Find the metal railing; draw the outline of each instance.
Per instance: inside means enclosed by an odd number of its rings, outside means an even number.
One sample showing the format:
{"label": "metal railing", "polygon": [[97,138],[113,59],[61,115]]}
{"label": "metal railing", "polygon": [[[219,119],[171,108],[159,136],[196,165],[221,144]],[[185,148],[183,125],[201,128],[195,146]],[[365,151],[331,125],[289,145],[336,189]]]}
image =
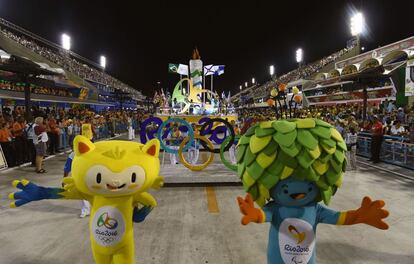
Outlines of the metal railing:
{"label": "metal railing", "polygon": [[[380,158],[382,161],[388,163],[408,168],[414,170],[414,144],[407,142],[406,138],[402,137],[388,136],[384,136],[381,147]],[[371,134],[367,133],[360,133],[358,136],[358,145],[357,154],[364,157],[369,158],[371,157]]]}

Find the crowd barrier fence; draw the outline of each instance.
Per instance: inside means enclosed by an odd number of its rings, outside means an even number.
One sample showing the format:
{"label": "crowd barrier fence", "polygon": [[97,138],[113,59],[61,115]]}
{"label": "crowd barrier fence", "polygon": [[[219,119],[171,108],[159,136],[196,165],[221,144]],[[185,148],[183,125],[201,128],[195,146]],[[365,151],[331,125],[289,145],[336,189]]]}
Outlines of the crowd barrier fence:
{"label": "crowd barrier fence", "polygon": [[[389,136],[384,136],[381,146],[380,159],[384,162],[408,168],[414,170],[414,143],[409,143],[407,139],[403,137]],[[372,141],[370,133],[359,133],[358,136],[358,143],[357,154],[367,158],[371,158],[371,141]]]}

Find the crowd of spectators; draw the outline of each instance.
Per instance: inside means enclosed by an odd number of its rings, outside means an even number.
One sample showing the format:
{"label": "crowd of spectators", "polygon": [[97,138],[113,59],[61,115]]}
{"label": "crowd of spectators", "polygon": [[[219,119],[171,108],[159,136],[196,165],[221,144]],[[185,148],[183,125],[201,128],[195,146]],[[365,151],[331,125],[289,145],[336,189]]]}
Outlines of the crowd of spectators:
{"label": "crowd of spectators", "polygon": [[[366,132],[370,133],[373,125],[376,119],[382,124],[382,134],[392,136],[399,137],[407,142],[414,143],[414,103],[410,106],[404,107],[396,107],[396,102],[391,100],[385,100],[379,105],[373,105],[368,107],[366,121],[363,117],[363,109],[362,104],[355,104],[328,106],[313,106],[306,108],[296,109],[297,116],[302,118],[309,117],[322,119],[336,126],[339,131],[344,135],[351,127],[360,132]],[[275,119],[276,116],[275,109],[270,107],[260,107],[258,108],[242,108],[237,110],[239,120],[242,128],[250,126],[253,123]]]}
{"label": "crowd of spectators", "polygon": [[41,45],[34,40],[29,39],[29,38],[22,35],[19,35],[3,28],[1,28],[0,32],[5,36],[13,40],[23,46],[29,49],[54,63],[58,65],[64,69],[81,77],[92,81],[101,83],[132,94],[137,96],[142,94],[136,90],[113,77],[101,70],[96,69],[79,61],[71,56],[69,52],[65,52],[61,50],[58,50],[50,48],[45,45]]}
{"label": "crowd of spectators", "polygon": [[277,87],[278,83],[283,83],[287,84],[300,79],[304,79],[316,73],[324,67],[330,63],[334,62],[354,48],[355,48],[355,45],[348,47],[334,53],[315,62],[301,66],[275,79],[270,80],[262,85],[252,88],[250,93],[250,97],[256,98],[258,96],[267,96],[272,88]]}
{"label": "crowd of spectators", "polygon": [[[70,97],[74,96],[72,94],[68,89],[55,87],[53,88],[40,86],[32,84],[30,85],[31,91],[32,93],[37,94],[51,95],[56,96]],[[0,80],[0,90],[6,90],[13,91],[24,92],[25,87],[26,83],[18,83],[2,80]]]}
{"label": "crowd of spectators", "polygon": [[[37,151],[34,141],[36,135],[33,130],[34,121],[42,120],[35,125],[43,126],[46,136],[44,155],[52,155],[62,151],[70,147],[75,136],[81,134],[81,129],[83,124],[87,123],[91,124],[94,140],[111,137],[128,131],[128,127],[130,126],[137,131],[142,120],[148,117],[144,111],[121,111],[109,110],[97,113],[88,109],[61,109],[51,108],[41,109],[34,106],[32,110],[32,119],[28,121],[23,118],[25,110],[23,107],[16,107],[12,110],[9,108],[3,108],[0,114],[0,143],[8,165],[10,167],[16,166],[27,162],[31,162],[33,166],[37,165],[35,160]],[[37,168],[36,171],[42,171],[42,169]]]}

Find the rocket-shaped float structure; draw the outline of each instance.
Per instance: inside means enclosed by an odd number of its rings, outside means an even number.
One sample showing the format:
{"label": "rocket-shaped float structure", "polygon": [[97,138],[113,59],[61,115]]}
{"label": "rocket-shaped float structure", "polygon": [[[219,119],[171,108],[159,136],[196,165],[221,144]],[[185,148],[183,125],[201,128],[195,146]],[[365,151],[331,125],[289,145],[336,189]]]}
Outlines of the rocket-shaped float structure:
{"label": "rocket-shaped float structure", "polygon": [[192,81],[193,85],[194,88],[198,89],[202,89],[203,83],[203,64],[197,48],[195,48],[192,54],[192,58],[189,62],[190,70],[190,77]]}

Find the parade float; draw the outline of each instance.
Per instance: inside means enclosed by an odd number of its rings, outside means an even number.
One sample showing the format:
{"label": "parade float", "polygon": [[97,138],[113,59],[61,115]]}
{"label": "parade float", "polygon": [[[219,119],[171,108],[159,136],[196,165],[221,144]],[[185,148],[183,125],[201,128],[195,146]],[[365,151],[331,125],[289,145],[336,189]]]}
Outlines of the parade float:
{"label": "parade float", "polygon": [[[179,74],[180,79],[175,86],[171,95],[168,92],[164,93],[164,90],[156,91],[154,97],[154,103],[157,107],[156,116],[164,122],[172,116],[183,119],[191,123],[198,123],[203,118],[222,118],[229,121],[237,121],[237,116],[234,111],[234,107],[230,104],[230,91],[227,96],[224,92],[219,96],[217,92],[213,89],[213,82],[214,76],[221,76],[224,72],[224,65],[207,65],[203,66],[203,62],[196,47],[193,51],[191,60],[189,61],[189,65],[181,64],[176,64],[170,63],[168,68],[170,73]],[[206,89],[206,82],[210,82],[210,89]]]}

